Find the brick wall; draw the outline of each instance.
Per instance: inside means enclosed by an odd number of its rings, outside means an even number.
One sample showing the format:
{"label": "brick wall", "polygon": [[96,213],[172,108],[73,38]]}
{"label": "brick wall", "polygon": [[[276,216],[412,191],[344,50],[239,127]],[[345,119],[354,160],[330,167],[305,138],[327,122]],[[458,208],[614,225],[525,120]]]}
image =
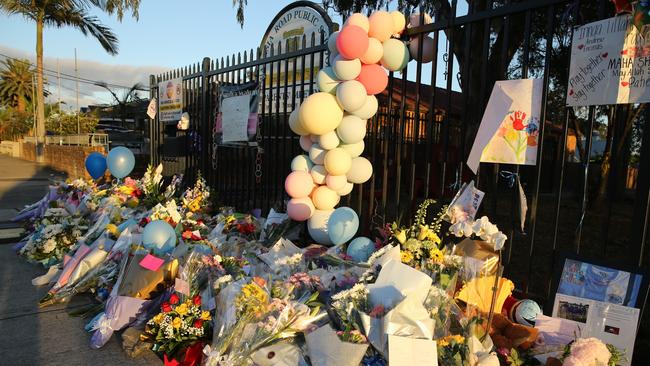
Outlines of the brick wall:
{"label": "brick wall", "polygon": [[[67,173],[68,177],[73,178],[81,177],[90,178],[85,168],[85,160],[88,155],[93,152],[99,152],[106,155],[106,152],[103,147],[79,146],[44,145],[44,163],[56,170]],[[31,161],[36,161],[35,144],[24,142],[21,151],[21,158]]]}

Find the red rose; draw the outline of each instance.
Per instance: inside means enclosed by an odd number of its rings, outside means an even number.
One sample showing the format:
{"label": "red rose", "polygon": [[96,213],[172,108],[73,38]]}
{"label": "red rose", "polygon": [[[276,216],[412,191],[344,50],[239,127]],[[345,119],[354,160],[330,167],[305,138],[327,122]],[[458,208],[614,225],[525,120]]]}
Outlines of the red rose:
{"label": "red rose", "polygon": [[199,295],[195,295],[197,296],[194,296],[192,300],[194,305],[199,306],[201,305],[201,296]]}
{"label": "red rose", "polygon": [[173,305],[177,304],[180,300],[178,296],[175,293],[170,296],[169,303]]}
{"label": "red rose", "polygon": [[194,321],[193,326],[195,328],[202,328],[203,324],[203,320],[202,319],[198,319]]}
{"label": "red rose", "polygon": [[169,303],[168,302],[164,302],[161,307],[163,312],[166,313],[171,311],[172,309]]}

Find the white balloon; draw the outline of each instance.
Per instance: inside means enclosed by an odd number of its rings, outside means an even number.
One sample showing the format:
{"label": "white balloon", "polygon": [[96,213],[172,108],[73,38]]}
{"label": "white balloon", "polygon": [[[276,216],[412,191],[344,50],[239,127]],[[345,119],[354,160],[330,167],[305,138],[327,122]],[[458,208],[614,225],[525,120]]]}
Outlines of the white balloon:
{"label": "white balloon", "polygon": [[353,183],[347,182],[346,183],[341,189],[337,190],[337,194],[340,196],[345,196],[351,193],[354,187]]}
{"label": "white balloon", "polygon": [[307,225],[310,236],[318,243],[322,245],[331,245],[332,243],[329,237],[327,229],[327,224],[331,215],[334,210],[320,210],[316,209],[313,215],[308,221]]}
{"label": "white balloon", "polygon": [[354,158],[359,156],[363,153],[365,146],[365,142],[362,140],[358,142],[353,144],[343,144],[339,145],[339,148],[341,148],[347,151],[353,159]]}
{"label": "white balloon", "polygon": [[344,81],[348,80],[352,80],[358,77],[361,71],[361,63],[359,59],[354,59],[350,60],[343,58],[340,54],[334,59],[333,68],[334,72],[338,79]]}
{"label": "white balloon", "polygon": [[419,42],[420,43],[419,37],[414,37],[410,39],[409,47],[409,51],[412,58],[417,60],[422,63],[428,63],[433,60],[434,40],[430,37],[423,37],[422,42],[425,45],[422,49],[422,54],[420,59],[416,58],[418,57]]}
{"label": "white balloon", "polygon": [[304,127],[300,121],[299,116],[299,107],[298,107],[292,111],[289,116],[289,126],[292,131],[297,134],[303,136],[308,134],[309,133]]}
{"label": "white balloon", "polygon": [[362,184],[369,180],[372,175],[373,170],[372,165],[366,158],[362,157],[357,157],[352,160],[351,168],[346,175],[349,182],[357,184]]}
{"label": "white balloon", "polygon": [[[338,52],[329,52],[328,61],[328,65],[333,68],[335,62],[337,57],[339,56]],[[382,51],[383,53],[383,49],[382,47]]]}
{"label": "white balloon", "polygon": [[378,109],[378,101],[375,95],[367,95],[365,102],[361,108],[357,110],[348,112],[357,116],[362,119],[366,120],[372,118],[376,113]]}
{"label": "white balloon", "polygon": [[318,88],[321,92],[325,92],[333,94],[336,94],[336,88],[341,82],[336,76],[336,75],[331,67],[327,67],[320,70],[317,75],[317,84]]}
{"label": "white balloon", "polygon": [[330,150],[335,148],[339,146],[340,141],[336,132],[335,131],[331,131],[327,133],[319,136],[319,140],[318,143],[321,147],[322,148],[326,150]]}
{"label": "white balloon", "polygon": [[312,135],[304,135],[300,137],[299,142],[299,143],[301,147],[305,152],[309,152],[313,144],[310,137]]}
{"label": "white balloon", "polygon": [[327,175],[327,172],[324,166],[325,165],[315,165],[311,168],[311,172],[310,172],[315,183],[320,185],[325,184],[325,180]]}
{"label": "white balloon", "polygon": [[346,175],[330,175],[328,174],[326,178],[326,183],[329,188],[337,192],[343,188],[348,184]]}
{"label": "white balloon", "polygon": [[363,107],[366,101],[367,93],[363,84],[356,80],[349,80],[342,83],[337,87],[336,94],[336,98],[338,103],[344,111],[352,112]]}
{"label": "white balloon", "polygon": [[310,172],[314,164],[313,163],[309,158],[307,155],[299,155],[295,157],[294,157],[291,163],[291,170],[294,171],[301,171]]}
{"label": "white balloon", "polygon": [[366,121],[352,114],[349,114],[344,116],[341,122],[336,131],[339,137],[343,143],[348,144],[354,144],[364,140],[366,132]]}
{"label": "white balloon", "polygon": [[329,51],[332,52],[337,53],[336,39],[338,38],[339,32],[340,31],[334,31],[329,37],[327,42]]}
{"label": "white balloon", "polygon": [[309,156],[311,160],[314,164],[323,164],[326,152],[327,152],[325,149],[321,148],[319,144],[315,143],[311,146],[311,148],[309,152]]}

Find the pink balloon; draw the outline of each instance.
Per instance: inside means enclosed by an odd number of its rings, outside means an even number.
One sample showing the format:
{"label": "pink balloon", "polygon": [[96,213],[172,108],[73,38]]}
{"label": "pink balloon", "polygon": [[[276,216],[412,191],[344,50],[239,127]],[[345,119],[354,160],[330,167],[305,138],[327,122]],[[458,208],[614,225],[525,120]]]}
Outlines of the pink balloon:
{"label": "pink balloon", "polygon": [[340,55],[347,59],[353,59],[358,58],[364,55],[368,47],[369,40],[368,39],[368,35],[366,31],[360,27],[355,25],[347,25],[342,28],[336,40],[336,44]]}
{"label": "pink balloon", "polygon": [[380,66],[376,64],[369,64],[367,65],[363,64],[357,80],[363,84],[365,88],[368,95],[373,95],[381,93],[387,87],[388,83],[388,77],[386,71]]}
{"label": "pink balloon", "polygon": [[303,171],[294,171],[288,175],[285,181],[285,189],[288,195],[294,198],[303,198],[308,197],[311,193],[313,189],[314,185],[313,180],[310,173]]}
{"label": "pink balloon", "polygon": [[304,221],[309,219],[314,214],[315,208],[313,204],[311,199],[307,197],[308,198],[294,198],[290,200],[287,204],[287,213],[290,218],[296,221]]}

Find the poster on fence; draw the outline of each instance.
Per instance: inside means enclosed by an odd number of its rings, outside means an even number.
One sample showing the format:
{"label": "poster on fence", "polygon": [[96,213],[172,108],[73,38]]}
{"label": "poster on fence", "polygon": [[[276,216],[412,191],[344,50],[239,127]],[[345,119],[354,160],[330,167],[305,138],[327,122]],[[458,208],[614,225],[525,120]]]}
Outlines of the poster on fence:
{"label": "poster on fence", "polygon": [[159,106],[158,110],[159,114],[159,120],[163,122],[170,122],[177,123],[181,118],[183,105],[182,84],[182,78],[172,79],[173,80],[164,81],[158,84],[158,94]]}
{"label": "poster on fence", "polygon": [[497,81],[494,86],[468,159],[467,164],[476,174],[480,162],[498,163],[524,165],[536,165],[537,149],[540,122],[542,92],[542,79],[519,79],[513,80]]}
{"label": "poster on fence", "polygon": [[636,103],[646,102],[650,101],[650,33],[642,38],[632,22],[632,16],[626,15],[611,18],[587,24],[574,30],[571,54],[571,59],[566,101],[568,106],[581,106]]}
{"label": "poster on fence", "polygon": [[249,102],[251,98],[247,95],[239,95],[222,99],[221,114],[223,130],[222,141],[225,143],[230,142],[247,141],[248,139],[247,128],[250,110]]}

